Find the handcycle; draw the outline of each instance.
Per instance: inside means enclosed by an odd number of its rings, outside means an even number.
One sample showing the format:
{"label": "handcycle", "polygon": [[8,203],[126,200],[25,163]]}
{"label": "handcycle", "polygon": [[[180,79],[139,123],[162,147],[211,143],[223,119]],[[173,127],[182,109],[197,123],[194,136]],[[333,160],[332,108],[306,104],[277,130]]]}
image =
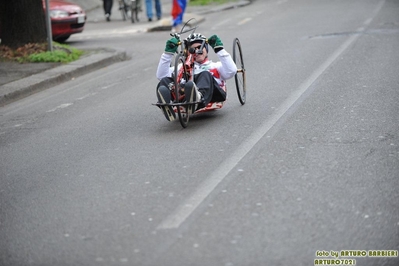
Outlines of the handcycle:
{"label": "handcycle", "polygon": [[122,15],[122,19],[125,21],[126,19],[130,18],[132,23],[140,21],[139,20],[139,14],[142,10],[142,0],[118,0],[119,6],[119,11],[120,9]]}
{"label": "handcycle", "polygon": [[[159,107],[164,106],[172,106],[174,112],[178,114],[179,120],[182,127],[185,128],[188,126],[189,116],[187,112],[187,108],[193,105],[201,104],[201,102],[187,102],[184,93],[184,83],[191,80],[192,81],[194,77],[194,53],[201,53],[201,52],[205,44],[208,40],[204,40],[199,49],[188,48],[182,38],[182,34],[189,33],[194,33],[197,27],[194,27],[189,29],[185,29],[191,20],[188,20],[179,33],[171,33],[170,35],[178,40],[179,49],[175,58],[174,65],[173,82],[169,88],[171,91],[172,99],[172,103],[160,103],[152,104]],[[246,103],[246,73],[242,51],[241,44],[238,38],[234,38],[233,43],[233,60],[237,67],[237,72],[234,77],[239,101],[243,106]],[[209,102],[206,106],[195,111],[195,113],[199,113],[219,109],[223,107],[224,102]],[[221,88],[227,92],[226,86]]]}

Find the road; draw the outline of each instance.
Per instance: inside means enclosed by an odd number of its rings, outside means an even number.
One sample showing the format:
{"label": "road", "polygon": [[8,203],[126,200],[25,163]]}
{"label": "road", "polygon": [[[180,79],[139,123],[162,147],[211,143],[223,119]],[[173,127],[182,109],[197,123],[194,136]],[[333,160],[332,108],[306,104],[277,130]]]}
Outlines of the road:
{"label": "road", "polygon": [[108,47],[125,49],[132,59],[109,66],[0,108],[0,265],[150,265],[175,266],[198,265],[216,266],[249,265],[315,265],[314,261],[332,259],[331,255],[316,251],[368,250],[395,250],[396,257],[339,257],[335,259],[352,259],[360,266],[398,265],[399,235],[399,119],[399,52],[399,2],[392,0],[317,1],[313,0],[269,0],[256,2],[245,7],[208,15],[197,31],[209,36],[217,32],[230,52],[234,36],[241,40],[247,72],[247,104],[240,106],[232,80],[228,84],[229,98],[222,110],[194,115],[185,130],[176,122],[167,122],[155,106],[156,67],[169,32],[119,32],[111,28],[128,22],[96,23],[87,27],[85,33],[71,37],[70,44],[79,48]]}

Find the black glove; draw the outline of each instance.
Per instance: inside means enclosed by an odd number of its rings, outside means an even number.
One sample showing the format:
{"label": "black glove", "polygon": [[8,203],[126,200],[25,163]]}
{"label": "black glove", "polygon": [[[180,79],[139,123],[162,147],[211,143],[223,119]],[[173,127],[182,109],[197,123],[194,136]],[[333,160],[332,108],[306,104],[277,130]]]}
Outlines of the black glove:
{"label": "black glove", "polygon": [[216,53],[223,49],[223,44],[220,38],[216,35],[212,35],[208,40],[209,45],[211,46]]}
{"label": "black glove", "polygon": [[170,39],[166,42],[165,53],[169,53],[172,54],[176,53],[178,48],[179,42],[180,41],[176,38],[174,37]]}

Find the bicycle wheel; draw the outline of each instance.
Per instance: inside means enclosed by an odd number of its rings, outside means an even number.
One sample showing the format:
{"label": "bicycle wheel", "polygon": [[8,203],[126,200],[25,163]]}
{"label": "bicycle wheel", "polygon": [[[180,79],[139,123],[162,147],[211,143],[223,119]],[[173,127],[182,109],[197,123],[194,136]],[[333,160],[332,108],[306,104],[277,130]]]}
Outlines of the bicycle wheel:
{"label": "bicycle wheel", "polygon": [[246,79],[245,70],[242,51],[240,42],[238,38],[235,38],[233,44],[233,60],[236,64],[237,68],[237,72],[235,76],[235,80],[238,97],[241,104],[244,105],[246,100]]}
{"label": "bicycle wheel", "polygon": [[128,0],[123,0],[125,1],[124,4],[125,2],[124,6],[125,14],[125,18],[127,19],[131,17],[131,5],[127,4],[126,1]]}
{"label": "bicycle wheel", "polygon": [[121,11],[122,19],[122,20],[126,20],[125,9],[125,4],[124,0],[119,0],[119,10]]}
{"label": "bicycle wheel", "polygon": [[[185,57],[180,54],[175,57],[174,74],[175,96],[175,103],[177,103],[177,110],[180,123],[184,129],[185,128],[186,128],[188,124],[189,120],[189,116],[187,113],[187,105],[178,105],[185,101],[183,94],[183,93],[180,87],[180,83],[181,79],[185,79],[187,82],[188,78],[186,75],[187,71],[185,63]],[[179,78],[179,66],[180,64],[183,69],[183,76]]]}
{"label": "bicycle wheel", "polygon": [[141,7],[141,3],[140,0],[132,0],[131,3],[131,21],[132,23],[136,22],[134,21],[139,22],[139,19],[138,15]]}
{"label": "bicycle wheel", "polygon": [[126,6],[124,0],[119,0],[119,10],[121,11],[122,19],[125,21],[128,16],[126,10]]}
{"label": "bicycle wheel", "polygon": [[133,6],[135,5],[135,1],[133,1],[131,7],[131,22],[134,23],[135,21],[135,14],[136,8]]}

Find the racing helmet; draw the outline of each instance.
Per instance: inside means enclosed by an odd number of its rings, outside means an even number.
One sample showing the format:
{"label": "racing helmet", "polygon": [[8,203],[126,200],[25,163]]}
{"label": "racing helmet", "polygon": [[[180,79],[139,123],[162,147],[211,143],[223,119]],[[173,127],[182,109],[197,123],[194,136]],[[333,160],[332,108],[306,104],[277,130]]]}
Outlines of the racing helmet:
{"label": "racing helmet", "polygon": [[205,46],[207,53],[208,51],[208,47],[207,38],[203,35],[200,33],[192,33],[185,39],[186,43],[186,46],[190,46],[195,43],[200,43],[202,44],[205,40],[205,43],[204,48]]}

